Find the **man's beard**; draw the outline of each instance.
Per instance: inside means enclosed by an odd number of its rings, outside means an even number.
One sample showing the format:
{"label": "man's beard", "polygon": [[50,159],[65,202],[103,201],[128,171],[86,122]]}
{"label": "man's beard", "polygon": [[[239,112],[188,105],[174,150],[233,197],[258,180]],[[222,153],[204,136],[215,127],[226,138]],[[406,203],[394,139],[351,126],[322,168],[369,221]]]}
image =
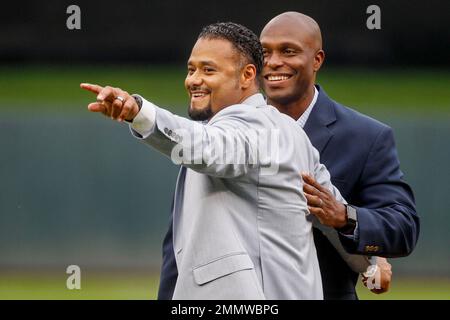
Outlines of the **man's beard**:
{"label": "man's beard", "polygon": [[207,106],[206,108],[203,108],[199,110],[195,109],[191,107],[188,107],[188,114],[191,119],[197,121],[205,121],[210,119],[213,115],[213,113],[211,109],[211,106]]}

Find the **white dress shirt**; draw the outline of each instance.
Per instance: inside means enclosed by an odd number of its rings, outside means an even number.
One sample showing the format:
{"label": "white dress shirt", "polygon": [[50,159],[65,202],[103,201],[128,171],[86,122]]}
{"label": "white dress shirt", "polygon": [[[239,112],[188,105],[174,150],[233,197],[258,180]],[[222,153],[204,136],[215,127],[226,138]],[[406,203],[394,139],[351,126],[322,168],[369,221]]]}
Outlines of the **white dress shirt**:
{"label": "white dress shirt", "polygon": [[299,124],[303,129],[305,125],[314,106],[317,100],[318,96],[318,91],[316,87],[314,85],[314,96],[311,102],[305,111],[300,117],[297,121],[298,125]]}

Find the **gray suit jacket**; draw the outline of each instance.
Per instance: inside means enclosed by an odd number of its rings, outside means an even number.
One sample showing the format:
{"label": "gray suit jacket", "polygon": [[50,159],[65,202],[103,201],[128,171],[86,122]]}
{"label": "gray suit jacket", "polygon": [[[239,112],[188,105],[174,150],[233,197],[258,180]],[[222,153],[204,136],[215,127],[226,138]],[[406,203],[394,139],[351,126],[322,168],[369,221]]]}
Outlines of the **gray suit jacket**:
{"label": "gray suit jacket", "polygon": [[[313,172],[321,184],[331,189],[338,198],[343,200],[338,191],[331,186],[329,172],[319,161],[319,156],[304,132],[296,122],[273,107],[267,105],[262,95],[256,93],[241,104],[227,107],[220,111],[205,125],[172,114],[165,110],[152,105],[156,112],[153,130],[146,136],[135,135],[182,166],[176,185],[173,215],[173,239],[178,275],[173,299],[323,299],[320,273],[312,231],[312,227],[299,173],[303,171]],[[249,138],[251,130],[274,130],[277,134],[277,143],[272,142],[270,151],[263,154],[257,154],[262,145],[260,139]],[[247,161],[223,161],[218,150],[226,150],[225,154],[242,156]],[[144,100],[144,109],[150,103]],[[235,141],[228,145],[225,141]]]}

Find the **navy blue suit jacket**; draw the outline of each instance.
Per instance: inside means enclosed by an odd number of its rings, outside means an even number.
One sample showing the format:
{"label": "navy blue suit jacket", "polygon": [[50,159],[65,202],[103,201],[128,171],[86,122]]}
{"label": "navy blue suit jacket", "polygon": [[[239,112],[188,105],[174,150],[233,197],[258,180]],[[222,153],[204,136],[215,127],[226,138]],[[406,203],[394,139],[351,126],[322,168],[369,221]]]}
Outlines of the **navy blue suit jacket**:
{"label": "navy blue suit jacket", "polygon": [[[391,257],[402,257],[411,253],[417,242],[419,231],[419,219],[416,213],[413,193],[410,187],[403,180],[392,129],[386,125],[346,107],[330,99],[321,87],[317,86],[319,96],[304,128],[312,143],[318,150],[321,156],[321,161],[330,171],[333,184],[338,188],[345,199],[357,209],[358,225],[355,239],[350,239],[341,235],[341,241],[345,249],[350,253]],[[325,299],[356,299],[355,286],[359,275],[352,271],[342,259],[332,245],[318,230],[314,229],[314,236],[321,272]],[[158,299],[171,299],[177,276],[177,272],[172,244],[172,223],[163,243],[163,261]]]}

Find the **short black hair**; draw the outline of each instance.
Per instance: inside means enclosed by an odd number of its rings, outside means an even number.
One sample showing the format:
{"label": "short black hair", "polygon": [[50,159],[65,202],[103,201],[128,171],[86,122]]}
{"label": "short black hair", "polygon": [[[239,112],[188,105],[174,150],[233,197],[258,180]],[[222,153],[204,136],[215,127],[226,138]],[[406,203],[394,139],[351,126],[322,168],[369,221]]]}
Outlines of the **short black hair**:
{"label": "short black hair", "polygon": [[211,39],[222,39],[230,41],[235,48],[245,57],[248,63],[255,65],[257,74],[258,76],[261,72],[263,67],[263,49],[258,37],[253,31],[242,25],[231,22],[219,22],[205,26],[200,33],[198,39],[202,38]]}

